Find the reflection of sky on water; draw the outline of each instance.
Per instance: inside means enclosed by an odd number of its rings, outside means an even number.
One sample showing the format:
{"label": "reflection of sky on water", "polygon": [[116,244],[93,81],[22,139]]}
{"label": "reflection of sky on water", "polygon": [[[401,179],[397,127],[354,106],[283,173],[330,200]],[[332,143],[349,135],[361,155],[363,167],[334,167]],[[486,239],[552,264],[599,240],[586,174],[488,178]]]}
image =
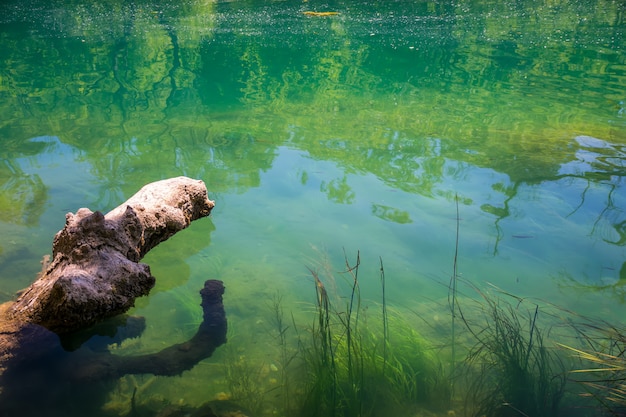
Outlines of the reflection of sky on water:
{"label": "reflection of sky on water", "polygon": [[[426,277],[440,281],[447,280],[454,245],[455,213],[454,200],[439,197],[453,194],[456,189],[463,190],[463,200],[460,205],[460,269],[475,282],[495,282],[505,288],[525,294],[541,295],[556,291],[553,280],[562,276],[590,285],[618,281],[623,249],[602,239],[612,228],[603,221],[595,227],[600,236],[590,235],[596,218],[587,213],[596,209],[587,207],[568,217],[578,204],[579,193],[578,184],[560,180],[520,186],[512,199],[505,202],[501,194],[493,190],[491,184],[507,181],[506,177],[489,169],[463,164],[463,176],[445,177],[434,191],[435,198],[394,189],[373,175],[345,174],[330,162],[313,160],[303,152],[286,148],[279,148],[272,168],[261,176],[261,186],[239,197],[224,195],[215,212],[217,230],[213,242],[219,242],[222,235],[262,236],[266,253],[280,253],[293,259],[305,259],[311,245],[326,247],[340,266],[343,249],[361,250],[370,257],[382,256],[395,274],[397,286],[392,283],[390,293],[400,297],[408,296],[400,283],[418,282]],[[507,208],[507,215],[499,218],[480,209],[486,203]],[[337,198],[325,185],[339,179],[345,185],[344,198]],[[458,172],[459,161],[446,161],[446,172]],[[251,201],[258,207],[252,211],[246,210]],[[231,230],[232,225],[243,223],[245,227]],[[599,194],[594,200],[600,205],[603,197]],[[246,254],[247,242],[239,248]]]}
{"label": "reflection of sky on water", "polygon": [[[395,260],[411,279],[409,271],[419,271],[421,275],[445,277],[450,251],[453,246],[455,220],[454,194],[460,189],[461,244],[465,273],[481,280],[490,280],[506,271],[518,270],[514,278],[503,276],[504,282],[518,282],[520,274],[529,276],[534,285],[556,276],[563,275],[587,284],[604,284],[618,281],[623,253],[619,225],[625,217],[622,207],[626,206],[619,192],[621,185],[615,176],[623,166],[623,153],[620,147],[592,137],[578,136],[576,159],[562,165],[557,180],[519,186],[512,197],[502,194],[494,184],[508,185],[507,176],[487,168],[479,168],[465,162],[446,160],[442,170],[445,174],[428,195],[420,195],[393,188],[371,174],[346,173],[334,163],[314,159],[301,151],[284,147],[276,148],[271,168],[261,175],[260,185],[238,197],[225,193],[221,193],[214,216],[218,229],[229,229],[229,222],[249,224],[247,232],[233,230],[233,234],[276,236],[269,242],[268,251],[290,252],[292,257],[301,256],[310,244],[321,245],[341,242],[340,247],[328,249],[341,253],[341,247],[365,250],[372,256],[384,256]],[[45,199],[45,209],[39,222],[50,236],[60,228],[65,213],[83,207],[106,210],[120,203],[124,198],[122,191],[113,187],[104,195],[92,193],[89,162],[82,161],[81,152],[60,142],[56,137],[32,138],[33,143],[45,143],[45,151],[33,156],[15,159],[13,163],[20,172],[16,179],[34,176],[41,179],[49,195]],[[585,181],[585,175],[605,175],[598,182]],[[427,165],[427,160],[416,159],[416,167]],[[16,233],[23,233],[23,229],[4,226]],[[43,237],[38,246],[45,249],[47,242]],[[287,242],[292,248],[282,248],[280,242]],[[229,202],[239,200],[236,208]],[[423,174],[419,171],[414,171],[416,178]],[[400,146],[395,140],[390,146]]]}
{"label": "reflection of sky on water", "polygon": [[622,145],[613,144],[603,140],[588,136],[577,136],[575,139],[579,147],[575,153],[577,160],[562,166],[560,172],[562,174],[569,174],[582,175],[586,173],[605,173],[610,177],[606,179],[616,180],[626,174],[623,170],[626,166],[626,147]]}

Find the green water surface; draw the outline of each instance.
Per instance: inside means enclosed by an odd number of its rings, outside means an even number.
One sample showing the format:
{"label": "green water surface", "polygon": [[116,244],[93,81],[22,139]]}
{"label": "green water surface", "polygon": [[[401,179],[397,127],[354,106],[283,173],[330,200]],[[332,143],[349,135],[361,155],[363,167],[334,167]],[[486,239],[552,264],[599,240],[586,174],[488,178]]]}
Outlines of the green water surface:
{"label": "green water surface", "polygon": [[[64,226],[65,214],[84,207],[105,212],[117,206],[148,182],[181,175],[204,180],[216,206],[212,214],[151,251],[145,258],[158,282],[150,295],[139,300],[131,313],[146,316],[147,329],[140,339],[120,345],[120,354],[149,352],[190,337],[201,318],[197,291],[209,277],[225,281],[225,304],[229,321],[229,346],[178,378],[124,377],[96,407],[105,415],[127,415],[135,401],[198,405],[228,390],[220,365],[232,355],[262,369],[261,379],[271,385],[275,367],[266,346],[271,337],[268,303],[279,293],[285,310],[306,321],[316,297],[309,269],[340,272],[360,254],[362,299],[380,303],[380,257],[385,262],[386,302],[414,322],[449,322],[448,287],[454,266],[458,200],[459,222],[457,272],[463,280],[483,289],[496,287],[518,296],[537,298],[583,314],[619,322],[626,312],[626,29],[624,3],[619,1],[324,1],[131,1],[3,1],[0,12],[0,301],[7,301],[33,280],[56,232]],[[339,12],[327,17],[303,15],[310,10]],[[343,304],[339,277],[337,301]]]}

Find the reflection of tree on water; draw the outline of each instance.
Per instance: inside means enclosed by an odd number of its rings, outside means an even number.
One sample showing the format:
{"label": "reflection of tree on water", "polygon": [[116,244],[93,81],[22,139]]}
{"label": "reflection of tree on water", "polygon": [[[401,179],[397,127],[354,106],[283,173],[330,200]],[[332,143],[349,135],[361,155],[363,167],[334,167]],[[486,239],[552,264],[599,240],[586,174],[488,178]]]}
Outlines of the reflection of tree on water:
{"label": "reflection of tree on water", "polygon": [[[584,175],[559,171],[577,158],[563,137],[577,131],[619,143],[624,135],[605,121],[617,111],[604,103],[622,101],[624,93],[605,81],[624,46],[620,37],[608,38],[589,24],[601,18],[617,30],[623,16],[613,3],[601,1],[603,13],[583,4],[564,5],[516,3],[510,11],[509,4],[480,4],[436,5],[431,3],[371,4],[325,20],[302,17],[300,8],[287,5],[242,8],[240,4],[197,1],[174,5],[156,2],[145,8],[114,1],[109,11],[96,4],[56,10],[52,20],[26,24],[5,43],[1,109],[8,116],[2,131],[20,141],[46,131],[77,148],[102,184],[96,193],[104,206],[128,192],[135,172],[157,171],[163,176],[211,177],[219,189],[240,192],[260,184],[261,172],[272,167],[277,147],[286,143],[310,154],[313,158],[334,161],[347,172],[372,173],[392,188],[428,197],[454,198],[446,179],[462,179],[473,166],[491,169],[508,177],[508,181],[495,180],[492,188],[503,202],[480,201],[483,211],[493,215],[497,232],[496,249],[502,237],[501,220],[510,216],[510,204],[521,187],[570,178],[619,187],[600,162],[619,170],[620,164],[603,156]],[[613,190],[597,224],[609,220],[619,237],[605,240],[616,245],[624,245],[623,217],[613,204]],[[344,174],[325,183],[328,198],[350,204],[356,198]],[[590,55],[584,46],[607,46],[602,56]],[[586,100],[584,107],[571,99],[580,96]],[[473,200],[460,190],[461,198],[470,205]],[[584,44],[562,41],[567,35]],[[565,82],[575,76],[581,83]],[[559,34],[553,31],[558,18]]]}
{"label": "reflection of tree on water", "polygon": [[626,245],[626,222],[624,218],[624,209],[615,203],[615,192],[619,190],[623,179],[626,175],[624,171],[626,167],[626,147],[598,139],[586,136],[580,136],[575,139],[580,147],[576,152],[576,160],[562,167],[562,172],[568,175],[585,180],[587,184],[581,195],[580,203],[568,216],[575,214],[579,209],[585,205],[587,193],[593,186],[605,186],[608,190],[605,206],[598,214],[590,235],[596,234],[603,221],[610,223],[617,235],[617,240],[613,241],[605,237],[601,238],[608,243],[620,246]]}
{"label": "reflection of tree on water", "polygon": [[[32,242],[32,234],[22,232],[26,228],[36,228],[45,210],[50,194],[49,185],[41,175],[37,172],[37,168],[41,162],[41,155],[51,151],[57,148],[55,141],[44,138],[38,138],[25,143],[4,142],[0,149],[0,223],[3,229],[0,244],[0,276],[7,277],[15,277],[17,272],[30,271],[34,274],[37,270],[37,264],[24,266],[29,263],[23,260],[29,258],[40,259],[41,254],[37,252],[37,245]],[[12,281],[11,286],[5,285],[0,290],[0,303],[12,298],[12,292],[20,288],[20,284]]]}
{"label": "reflection of tree on water", "polygon": [[39,176],[35,175],[31,175],[23,171],[22,167],[12,159],[4,159],[0,165],[0,178],[4,178],[0,185],[0,221],[18,224],[31,225],[35,224],[44,210],[44,203],[47,198],[47,187]]}
{"label": "reflection of tree on water", "polygon": [[322,182],[321,187],[321,191],[325,192],[329,200],[337,203],[346,204],[351,204],[354,200],[355,194],[348,184],[346,175],[342,179],[334,179],[327,183]]}
{"label": "reflection of tree on water", "polygon": [[[518,3],[503,21],[481,9],[485,5],[431,6],[422,3],[391,6],[377,3],[327,20],[302,17],[298,8],[283,7],[244,10],[234,3],[191,2],[175,6],[156,3],[154,9],[117,5],[107,14],[97,4],[59,12],[54,30],[66,30],[67,38],[54,38],[45,24],[35,29],[40,36],[8,40],[4,63],[20,71],[8,72],[0,107],[12,116],[7,123],[25,126],[20,135],[33,138],[38,131],[56,132],[63,143],[72,143],[102,183],[92,194],[100,196],[99,207],[129,192],[135,172],[159,172],[160,176],[185,175],[209,179],[219,191],[242,191],[260,185],[261,173],[272,166],[278,146],[285,144],[304,150],[314,158],[333,161],[347,172],[371,173],[392,188],[427,197],[454,198],[445,181],[462,179],[474,166],[490,169],[509,178],[492,180],[496,198],[479,202],[483,210],[493,216],[497,233],[495,251],[504,234],[499,224],[510,215],[510,205],[522,185],[534,185],[571,178],[611,184],[610,177],[583,175],[564,175],[558,171],[577,158],[572,148],[564,145],[563,132],[583,131],[598,137],[622,140],[614,126],[607,128],[600,105],[589,94],[589,105],[577,106],[570,98],[602,87],[609,96],[616,93],[602,83],[609,68],[571,44],[559,41],[551,31],[528,16],[547,21],[557,13],[552,6]],[[558,10],[560,26],[581,39],[590,37],[577,23],[581,14],[597,20],[594,12],[576,4]],[[325,181],[323,190],[331,200],[350,204],[356,198],[347,175]],[[619,237],[605,239],[619,246],[624,242],[623,216],[611,205],[613,192],[599,218],[609,219]],[[562,76],[589,75],[582,86],[562,83]],[[48,70],[39,87],[34,89],[33,79],[40,67]],[[385,218],[405,219],[375,207],[374,211]],[[22,54],[24,50],[56,51],[39,56]],[[613,20],[614,5],[608,4],[603,19]],[[606,52],[607,63],[616,59],[612,52]],[[90,16],[110,16],[114,20],[94,19]],[[459,190],[463,202],[474,203]],[[624,48],[612,40],[616,52]],[[553,51],[560,48],[556,64]],[[286,36],[283,24],[291,27]]]}
{"label": "reflection of tree on water", "polygon": [[[593,207],[587,210],[596,214],[589,236],[596,235],[606,243],[617,246],[626,246],[626,214],[621,206],[615,202],[616,194],[619,195],[624,175],[624,162],[626,158],[626,153],[623,146],[614,144],[598,139],[585,136],[580,136],[575,139],[576,145],[571,145],[572,152],[571,159],[564,161],[556,173],[535,179],[518,178],[509,185],[498,183],[491,185],[493,189],[504,195],[504,199],[500,208],[487,203],[481,206],[482,210],[495,216],[495,223],[497,235],[494,253],[497,253],[498,244],[504,235],[499,223],[511,214],[510,203],[517,196],[520,186],[549,182],[560,183],[566,183],[570,189],[580,188],[575,184],[582,182],[586,184],[580,195],[580,202],[564,217],[568,218],[574,215],[587,204],[587,195],[592,192],[606,194],[603,207]],[[593,206],[602,200],[595,194],[588,203]],[[608,225],[612,230],[607,230]],[[610,235],[616,236],[610,239]]]}
{"label": "reflection of tree on water", "polygon": [[42,154],[51,153],[58,151],[58,143],[56,138],[41,137],[22,141],[2,138],[0,149],[0,221],[17,224],[34,225],[43,211],[48,191],[41,177],[35,173],[36,169],[41,163],[39,159]]}

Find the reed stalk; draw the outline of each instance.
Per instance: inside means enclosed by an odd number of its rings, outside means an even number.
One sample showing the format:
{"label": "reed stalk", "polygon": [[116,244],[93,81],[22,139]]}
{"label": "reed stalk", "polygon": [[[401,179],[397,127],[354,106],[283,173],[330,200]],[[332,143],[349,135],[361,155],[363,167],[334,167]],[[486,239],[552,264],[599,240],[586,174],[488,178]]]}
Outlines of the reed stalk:
{"label": "reed stalk", "polygon": [[570,371],[573,381],[581,385],[586,391],[585,396],[594,399],[603,411],[609,415],[626,416],[626,329],[612,325],[604,321],[586,319],[581,322],[570,322],[577,335],[577,340],[583,341],[584,347],[578,348],[558,343],[559,347],[568,351],[578,358],[580,363],[577,369]]}
{"label": "reed stalk", "polygon": [[[366,310],[362,307],[359,280],[360,254],[357,254],[356,262],[351,264],[346,260],[346,269],[342,272],[348,274],[349,292],[346,296],[345,307],[338,310],[332,308],[327,288],[317,272],[309,268],[315,284],[316,294],[315,316],[311,344],[298,336],[309,381],[305,384],[306,398],[301,407],[301,416],[372,417],[414,413],[418,404],[441,405],[442,399],[449,400],[449,387],[435,356],[430,353],[425,340],[403,319],[401,313],[390,318],[386,298],[386,280],[383,262],[380,257],[380,282],[383,294],[381,311],[382,319],[368,321]],[[394,345],[390,344],[392,326],[397,332],[393,338]]]}
{"label": "reed stalk", "polygon": [[[358,332],[358,315],[360,311],[360,293],[358,285],[358,277],[360,262],[360,253],[358,250],[357,253],[356,262],[354,266],[350,266],[347,256],[344,251],[344,255],[346,267],[346,273],[350,273],[352,284],[350,298],[346,313],[346,317],[344,325],[346,337],[347,349],[348,373],[350,380],[354,380],[355,376],[354,374],[353,355],[355,348],[353,340],[353,332]],[[356,318],[353,323],[352,316],[354,310],[355,296],[357,300]]]}
{"label": "reed stalk", "polygon": [[387,365],[387,349],[389,341],[388,317],[387,312],[386,300],[385,285],[385,275],[382,257],[380,257],[380,278],[382,290],[382,313],[383,335],[383,364],[382,373],[384,378]]}
{"label": "reed stalk", "polygon": [[458,194],[455,194],[456,214],[456,219],[455,248],[453,262],[453,270],[449,285],[448,300],[451,313],[451,370],[450,374],[451,376],[450,383],[451,395],[453,398],[455,391],[456,359],[456,322],[457,300],[457,290],[458,280],[457,267],[459,246],[460,224],[459,201]]}
{"label": "reed stalk", "polygon": [[284,311],[282,305],[282,296],[278,293],[272,298],[271,310],[273,323],[276,334],[276,338],[279,350],[279,360],[278,358],[282,407],[285,415],[289,415],[293,412],[292,397],[292,382],[290,376],[290,366],[292,362],[297,356],[297,351],[290,351],[287,338],[287,333],[290,328],[284,321]]}
{"label": "reed stalk", "polygon": [[[337,373],[333,343],[333,335],[331,325],[331,307],[327,291],[317,272],[309,268],[309,270],[314,279],[316,291],[317,301],[318,328],[314,332],[313,340],[314,344],[314,354],[318,353],[321,363],[317,369],[319,380],[315,382],[322,385],[314,387],[315,391],[322,390],[316,393],[330,398],[329,411],[329,416],[334,417],[337,409]],[[324,386],[327,381],[329,379],[331,385],[327,391]],[[317,352],[317,342],[321,350]],[[322,406],[324,408],[322,404],[316,404],[316,407]],[[316,400],[324,400],[324,398],[319,398]]]}

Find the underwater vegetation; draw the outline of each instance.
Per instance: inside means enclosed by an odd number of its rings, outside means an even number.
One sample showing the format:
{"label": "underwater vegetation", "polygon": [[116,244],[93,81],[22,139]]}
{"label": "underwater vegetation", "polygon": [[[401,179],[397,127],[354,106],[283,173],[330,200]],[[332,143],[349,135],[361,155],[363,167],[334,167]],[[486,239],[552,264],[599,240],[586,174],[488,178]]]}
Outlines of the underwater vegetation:
{"label": "underwater vegetation", "polygon": [[[412,415],[420,407],[428,409],[442,409],[448,405],[450,398],[449,381],[433,347],[421,336],[401,314],[388,308],[384,302],[365,306],[362,302],[359,285],[359,271],[360,261],[358,253],[354,265],[350,265],[346,259],[345,269],[341,273],[345,285],[336,285],[336,278],[327,264],[321,271],[310,269],[316,296],[315,302],[308,311],[309,322],[298,322],[293,315],[289,319],[285,314],[282,297],[277,293],[269,305],[271,327],[270,334],[274,341],[273,357],[266,363],[257,363],[236,352],[228,355],[226,377],[230,398],[256,415],[271,415],[313,417],[320,416],[330,417]],[[384,271],[381,259],[380,280],[384,295]],[[268,373],[274,375],[270,383],[264,382]],[[340,293],[339,287],[348,288],[346,293]]]}
{"label": "underwater vegetation", "polygon": [[[419,405],[429,408],[443,406],[448,403],[450,394],[449,383],[431,345],[398,314],[389,314],[384,298],[379,312],[370,317],[370,311],[363,308],[359,288],[359,269],[360,261],[358,253],[354,265],[350,265],[346,258],[346,268],[343,272],[351,284],[351,289],[344,302],[333,302],[321,277],[315,270],[309,270],[314,280],[317,298],[316,319],[308,332],[299,335],[299,347],[303,370],[306,377],[302,392],[303,396],[299,416],[372,416],[399,415],[413,411]],[[384,295],[384,269],[381,261],[381,282]]]}
{"label": "underwater vegetation", "polygon": [[[522,298],[493,287],[487,289],[479,288],[464,279],[453,279],[450,285],[455,297],[434,301],[436,312],[448,318],[433,324],[425,309],[415,311],[387,303],[385,269],[381,258],[377,271],[365,271],[358,252],[353,262],[348,261],[336,272],[327,260],[308,270],[307,278],[311,280],[311,302],[294,306],[291,300],[277,292],[267,300],[265,313],[259,311],[257,326],[259,333],[252,334],[251,328],[237,328],[237,320],[233,312],[234,329],[216,357],[188,372],[195,385],[185,385],[183,380],[145,376],[128,376],[120,380],[117,390],[97,415],[145,417],[203,416],[292,417],[462,417],[562,417],[626,416],[626,333],[623,327],[581,316],[540,300]],[[163,387],[179,393],[176,402],[163,395]],[[250,317],[246,314],[238,324],[248,323]],[[376,301],[367,299],[373,289]]]}
{"label": "underwater vegetation", "polygon": [[[281,295],[277,293],[269,305],[271,328],[269,335],[276,345],[268,362],[260,364],[236,354],[228,365],[229,398],[259,416],[271,415],[312,417],[401,416],[534,417],[626,416],[626,338],[624,330],[604,322],[600,323],[536,300],[524,299],[497,289],[482,290],[463,280],[454,281],[454,318],[457,325],[448,327],[448,343],[429,338],[402,308],[387,306],[385,298],[385,271],[380,260],[380,301],[372,303],[361,298],[359,269],[361,262],[358,252],[354,263],[346,262],[341,272],[332,272],[330,265],[308,270],[314,284],[315,301],[307,310],[309,321],[305,322],[286,312]],[[270,384],[262,382],[270,371],[274,377]],[[472,298],[460,288],[473,290]]]}
{"label": "underwater vegetation", "polygon": [[558,344],[564,349],[580,360],[579,365],[570,371],[570,378],[578,383],[585,390],[581,395],[591,399],[598,405],[599,411],[605,415],[620,416],[626,416],[626,329],[622,326],[616,326],[607,322],[583,318],[574,328],[582,345],[579,349],[570,345]]}
{"label": "underwater vegetation", "polygon": [[540,312],[539,305],[533,305],[529,308],[522,300],[516,300],[518,305],[513,305],[505,300],[483,294],[480,309],[484,320],[477,322],[468,318],[460,311],[461,319],[474,340],[474,344],[470,349],[463,364],[464,369],[469,373],[468,385],[465,395],[465,410],[468,415],[492,417],[509,416],[531,416],[544,417],[560,415],[561,403],[565,393],[566,379],[565,366],[560,357],[561,352],[544,342],[544,329],[539,325]]}
{"label": "underwater vegetation", "polygon": [[[277,291],[256,324],[267,325],[265,337],[256,334],[251,344],[250,328],[230,335],[218,365],[224,371],[220,387],[225,390],[204,405],[214,411],[221,407],[230,412],[236,410],[245,416],[334,417],[444,416],[487,417],[566,417],[626,416],[626,333],[623,327],[581,316],[543,301],[520,297],[493,287],[484,289],[458,277],[458,252],[459,215],[457,206],[457,239],[450,282],[447,286],[448,296],[445,301],[433,301],[441,316],[449,315],[450,323],[435,328],[426,316],[414,321],[411,311],[420,317],[425,312],[387,304],[385,268],[381,257],[378,270],[362,277],[360,252],[351,263],[344,252],[344,265],[337,271],[326,258],[306,274],[312,283],[313,300],[298,311],[288,310],[281,294]],[[149,412],[159,408],[159,404],[146,404],[134,394],[147,391],[136,385],[128,402],[131,416],[165,416]],[[361,282],[378,284],[376,302],[362,297]],[[167,404],[173,412],[200,412],[189,404]],[[253,344],[260,344],[263,355],[259,356],[248,348]],[[236,343],[243,336],[244,344]]]}

